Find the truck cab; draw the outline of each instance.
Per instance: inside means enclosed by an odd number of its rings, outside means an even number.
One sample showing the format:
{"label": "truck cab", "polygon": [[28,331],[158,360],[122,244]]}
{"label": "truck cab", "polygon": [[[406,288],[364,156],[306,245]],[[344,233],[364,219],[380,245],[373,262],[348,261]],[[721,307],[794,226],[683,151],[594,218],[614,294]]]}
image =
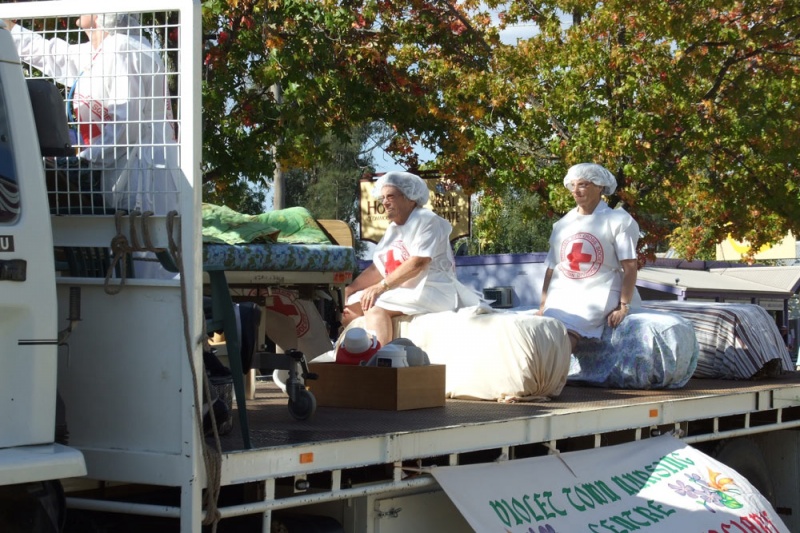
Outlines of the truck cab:
{"label": "truck cab", "polygon": [[[0,338],[3,344],[0,353],[0,490],[4,495],[17,494],[21,497],[38,492],[52,494],[58,479],[85,475],[86,469],[82,454],[77,450],[56,442],[57,368],[59,353],[59,324],[52,236],[42,157],[29,91],[15,47],[5,26],[0,20]],[[54,109],[38,109],[37,117],[51,120],[42,130],[51,133],[66,132],[66,119],[61,106]],[[34,87],[49,94],[42,101],[53,103],[54,94],[42,86],[48,81],[34,80]],[[66,141],[44,149],[64,150],[68,145]],[[1,500],[18,506],[19,500],[13,497]]]}

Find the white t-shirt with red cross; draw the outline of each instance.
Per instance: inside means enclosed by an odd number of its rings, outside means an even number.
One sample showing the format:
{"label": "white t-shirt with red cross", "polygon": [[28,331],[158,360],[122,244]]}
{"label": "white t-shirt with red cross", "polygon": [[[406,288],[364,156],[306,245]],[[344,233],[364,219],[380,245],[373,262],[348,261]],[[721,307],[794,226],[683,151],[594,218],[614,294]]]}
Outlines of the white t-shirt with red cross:
{"label": "white t-shirt with red cross", "polygon": [[377,306],[409,315],[454,310],[461,306],[477,305],[480,301],[480,297],[470,289],[458,282],[455,273],[455,264],[449,240],[452,229],[451,224],[428,209],[415,208],[403,225],[391,223],[375,250],[373,256],[373,263],[385,278],[399,266],[411,257],[429,257],[431,260],[427,269],[414,278],[382,294],[376,302]]}
{"label": "white t-shirt with red cross", "polygon": [[[623,276],[621,261],[636,259],[636,246],[639,236],[639,224],[623,209],[612,209],[602,200],[591,215],[581,215],[575,208],[554,224],[550,239],[550,248],[546,261],[547,269],[554,269],[547,292],[543,314],[561,320],[567,328],[585,337],[601,337],[607,315],[619,305]],[[632,306],[637,306],[640,301],[639,294],[635,291]]]}

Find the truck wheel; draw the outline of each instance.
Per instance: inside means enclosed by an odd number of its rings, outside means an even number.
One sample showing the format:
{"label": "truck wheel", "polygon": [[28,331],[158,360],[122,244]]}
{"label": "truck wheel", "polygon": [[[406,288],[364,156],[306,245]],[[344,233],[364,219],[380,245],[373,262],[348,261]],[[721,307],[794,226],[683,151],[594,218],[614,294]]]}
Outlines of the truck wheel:
{"label": "truck wheel", "polygon": [[717,445],[712,454],[715,459],[732,468],[747,479],[770,503],[774,507],[776,503],[773,484],[770,478],[767,466],[760,449],[752,440],[745,438],[737,438],[722,441]]}
{"label": "truck wheel", "polygon": [[7,533],[59,533],[64,526],[66,505],[64,491],[59,481],[41,481],[0,487],[0,531]]}
{"label": "truck wheel", "polygon": [[316,407],[316,400],[313,394],[302,386],[298,386],[294,395],[294,400],[290,399],[288,406],[291,416],[297,420],[305,420],[314,414]]}

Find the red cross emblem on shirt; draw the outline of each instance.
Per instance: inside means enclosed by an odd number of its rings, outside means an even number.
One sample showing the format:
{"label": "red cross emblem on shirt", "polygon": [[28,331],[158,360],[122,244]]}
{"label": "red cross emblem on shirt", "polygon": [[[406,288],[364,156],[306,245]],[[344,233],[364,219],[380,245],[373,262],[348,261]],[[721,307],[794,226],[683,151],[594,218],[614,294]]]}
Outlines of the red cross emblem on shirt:
{"label": "red cross emblem on shirt", "polygon": [[602,244],[595,236],[587,232],[579,232],[565,239],[561,243],[559,270],[567,277],[571,279],[583,279],[591,277],[603,266],[605,256]]}
{"label": "red cross emblem on shirt", "polygon": [[590,263],[592,259],[592,254],[582,253],[583,243],[581,242],[574,242],[570,251],[566,256],[569,263],[569,268],[574,271],[580,271],[580,263]]}
{"label": "red cross emblem on shirt", "polygon": [[310,328],[310,323],[309,316],[302,304],[297,298],[297,293],[289,290],[278,287],[273,287],[270,291],[270,296],[266,300],[266,307],[271,310],[291,318],[295,325],[295,332],[298,338],[306,334]]}
{"label": "red cross emblem on shirt", "polygon": [[386,273],[387,275],[394,271],[396,268],[402,264],[402,261],[395,259],[394,254],[394,250],[389,250],[386,257],[385,266]]}
{"label": "red cross emblem on shirt", "polygon": [[273,299],[270,307],[277,312],[286,316],[295,316],[299,315],[296,304],[290,300],[287,304],[284,297],[280,295],[276,295]]}

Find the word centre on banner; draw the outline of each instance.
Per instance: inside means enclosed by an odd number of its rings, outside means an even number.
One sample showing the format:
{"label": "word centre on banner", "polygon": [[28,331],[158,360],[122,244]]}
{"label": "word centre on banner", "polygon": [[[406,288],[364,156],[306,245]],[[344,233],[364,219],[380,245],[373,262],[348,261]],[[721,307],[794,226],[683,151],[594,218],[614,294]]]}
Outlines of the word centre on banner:
{"label": "word centre on banner", "polygon": [[768,501],[738,472],[671,436],[663,436],[620,445],[554,455],[487,464],[433,468],[432,474],[473,528],[480,532],[539,533],[609,533],[690,531],[708,533],[735,531],[758,533],[789,532]]}

